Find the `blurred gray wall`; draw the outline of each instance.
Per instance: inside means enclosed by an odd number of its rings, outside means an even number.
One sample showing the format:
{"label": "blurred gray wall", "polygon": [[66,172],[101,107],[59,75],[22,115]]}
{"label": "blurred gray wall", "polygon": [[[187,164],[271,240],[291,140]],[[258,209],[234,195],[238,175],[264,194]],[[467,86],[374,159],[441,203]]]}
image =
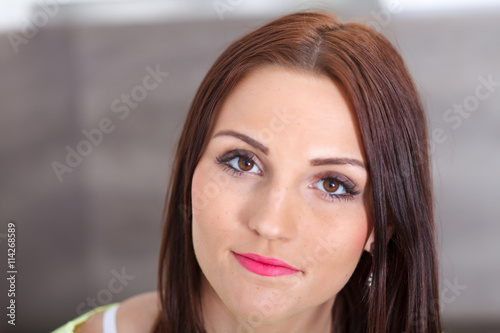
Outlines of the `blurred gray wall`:
{"label": "blurred gray wall", "polygon": [[[16,49],[11,41],[13,35],[5,32],[0,37],[0,250],[6,254],[6,223],[13,219],[17,225],[17,323],[15,332],[47,332],[95,305],[118,301],[156,287],[157,259],[161,234],[161,217],[174,147],[191,100],[201,80],[213,61],[232,40],[264,22],[268,18],[238,19],[236,7],[234,13],[224,18],[127,24],[87,24],[66,19],[59,24],[48,24]],[[391,14],[368,1],[364,6],[332,6],[346,21],[355,18],[383,31],[401,50],[414,77],[429,114],[433,152],[436,215],[441,266],[441,304],[447,332],[500,332],[500,84],[480,88],[488,97],[476,98],[476,87],[489,80],[500,82],[500,15],[497,11],[412,16]],[[82,131],[98,128],[105,117],[112,128],[78,165],[58,179],[52,165],[54,161],[66,164],[67,146],[75,150],[86,138]],[[156,87],[150,90],[141,89],[145,77],[155,68],[165,73]],[[147,95],[125,114],[123,95],[139,96],[144,90]],[[0,279],[1,307],[7,306],[5,279]],[[73,9],[59,12],[59,19],[71,16]],[[1,332],[12,330],[3,319],[0,325]],[[283,7],[280,12],[285,13],[297,8]]]}

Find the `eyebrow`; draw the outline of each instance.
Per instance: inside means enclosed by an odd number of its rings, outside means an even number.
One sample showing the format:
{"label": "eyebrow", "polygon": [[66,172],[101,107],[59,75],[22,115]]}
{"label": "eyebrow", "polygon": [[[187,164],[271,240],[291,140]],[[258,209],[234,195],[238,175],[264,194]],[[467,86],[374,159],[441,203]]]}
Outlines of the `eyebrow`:
{"label": "eyebrow", "polygon": [[213,137],[224,136],[224,135],[228,136],[232,136],[237,138],[260,150],[261,151],[266,155],[268,154],[269,150],[270,149],[257,141],[244,134],[229,130],[224,130],[216,133]]}
{"label": "eyebrow", "polygon": [[367,166],[362,162],[356,159],[348,158],[324,158],[326,159],[316,158],[318,159],[313,159],[310,161],[312,166],[331,165],[344,165],[346,164],[360,167],[365,169],[368,170]]}
{"label": "eyebrow", "polygon": [[[350,158],[317,158],[311,160],[310,163],[312,166],[331,165],[348,165],[357,166],[368,170],[368,167],[362,162],[356,159]],[[270,149],[259,142],[244,134],[240,133],[230,130],[223,130],[216,133],[213,138],[220,136],[232,136],[237,138],[260,150],[267,156]]]}

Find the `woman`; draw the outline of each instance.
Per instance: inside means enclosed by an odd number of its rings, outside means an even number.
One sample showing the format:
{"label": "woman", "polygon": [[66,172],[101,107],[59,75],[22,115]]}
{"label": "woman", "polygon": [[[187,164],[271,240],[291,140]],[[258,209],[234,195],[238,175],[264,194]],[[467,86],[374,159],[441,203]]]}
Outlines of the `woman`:
{"label": "woman", "polygon": [[104,321],[117,322],[118,332],[424,332],[441,332],[433,218],[433,207],[425,116],[413,83],[399,54],[383,36],[361,24],[353,23],[343,24],[328,13],[301,12],[282,17],[252,32],[231,44],[216,61],[201,84],[190,109],[178,147],[165,212],[165,226],[160,256],[158,292],[135,297],[108,311],[95,314],[80,327],[80,332],[101,332]]}

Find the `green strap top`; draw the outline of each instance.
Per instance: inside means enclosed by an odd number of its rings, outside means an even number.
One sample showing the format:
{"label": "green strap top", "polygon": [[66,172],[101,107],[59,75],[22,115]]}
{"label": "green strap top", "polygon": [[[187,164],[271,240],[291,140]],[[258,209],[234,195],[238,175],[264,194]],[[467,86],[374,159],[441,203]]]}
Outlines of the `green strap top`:
{"label": "green strap top", "polygon": [[74,333],[75,328],[79,325],[83,323],[88,319],[94,314],[105,310],[119,303],[113,303],[111,304],[110,304],[98,307],[70,321],[64,325],[53,331],[50,333]]}

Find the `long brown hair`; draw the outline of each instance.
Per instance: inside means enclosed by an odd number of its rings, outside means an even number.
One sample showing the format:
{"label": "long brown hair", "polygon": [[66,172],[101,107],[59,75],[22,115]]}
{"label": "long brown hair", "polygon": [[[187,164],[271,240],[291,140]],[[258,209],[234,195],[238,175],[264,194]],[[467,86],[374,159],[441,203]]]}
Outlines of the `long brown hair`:
{"label": "long brown hair", "polygon": [[[329,76],[342,87],[358,121],[371,179],[375,241],[372,256],[364,252],[353,275],[337,296],[332,311],[334,332],[405,332],[432,333],[441,332],[439,309],[437,269],[434,234],[432,186],[429,168],[428,141],[425,114],[413,83],[401,57],[387,39],[377,32],[359,23],[342,23],[330,13],[299,12],[276,19],[232,43],[217,59],[202,82],[194,98],[178,145],[164,213],[164,230],[160,256],[158,286],[162,309],[155,326],[155,332],[204,332],[200,298],[201,270],[195,258],[192,242],[191,215],[191,184],[193,173],[206,145],[218,111],[225,98],[242,78],[252,70],[262,65],[277,65],[285,68]],[[374,273],[372,285],[368,287],[365,282],[370,272]],[[392,236],[386,231],[392,228]]]}

